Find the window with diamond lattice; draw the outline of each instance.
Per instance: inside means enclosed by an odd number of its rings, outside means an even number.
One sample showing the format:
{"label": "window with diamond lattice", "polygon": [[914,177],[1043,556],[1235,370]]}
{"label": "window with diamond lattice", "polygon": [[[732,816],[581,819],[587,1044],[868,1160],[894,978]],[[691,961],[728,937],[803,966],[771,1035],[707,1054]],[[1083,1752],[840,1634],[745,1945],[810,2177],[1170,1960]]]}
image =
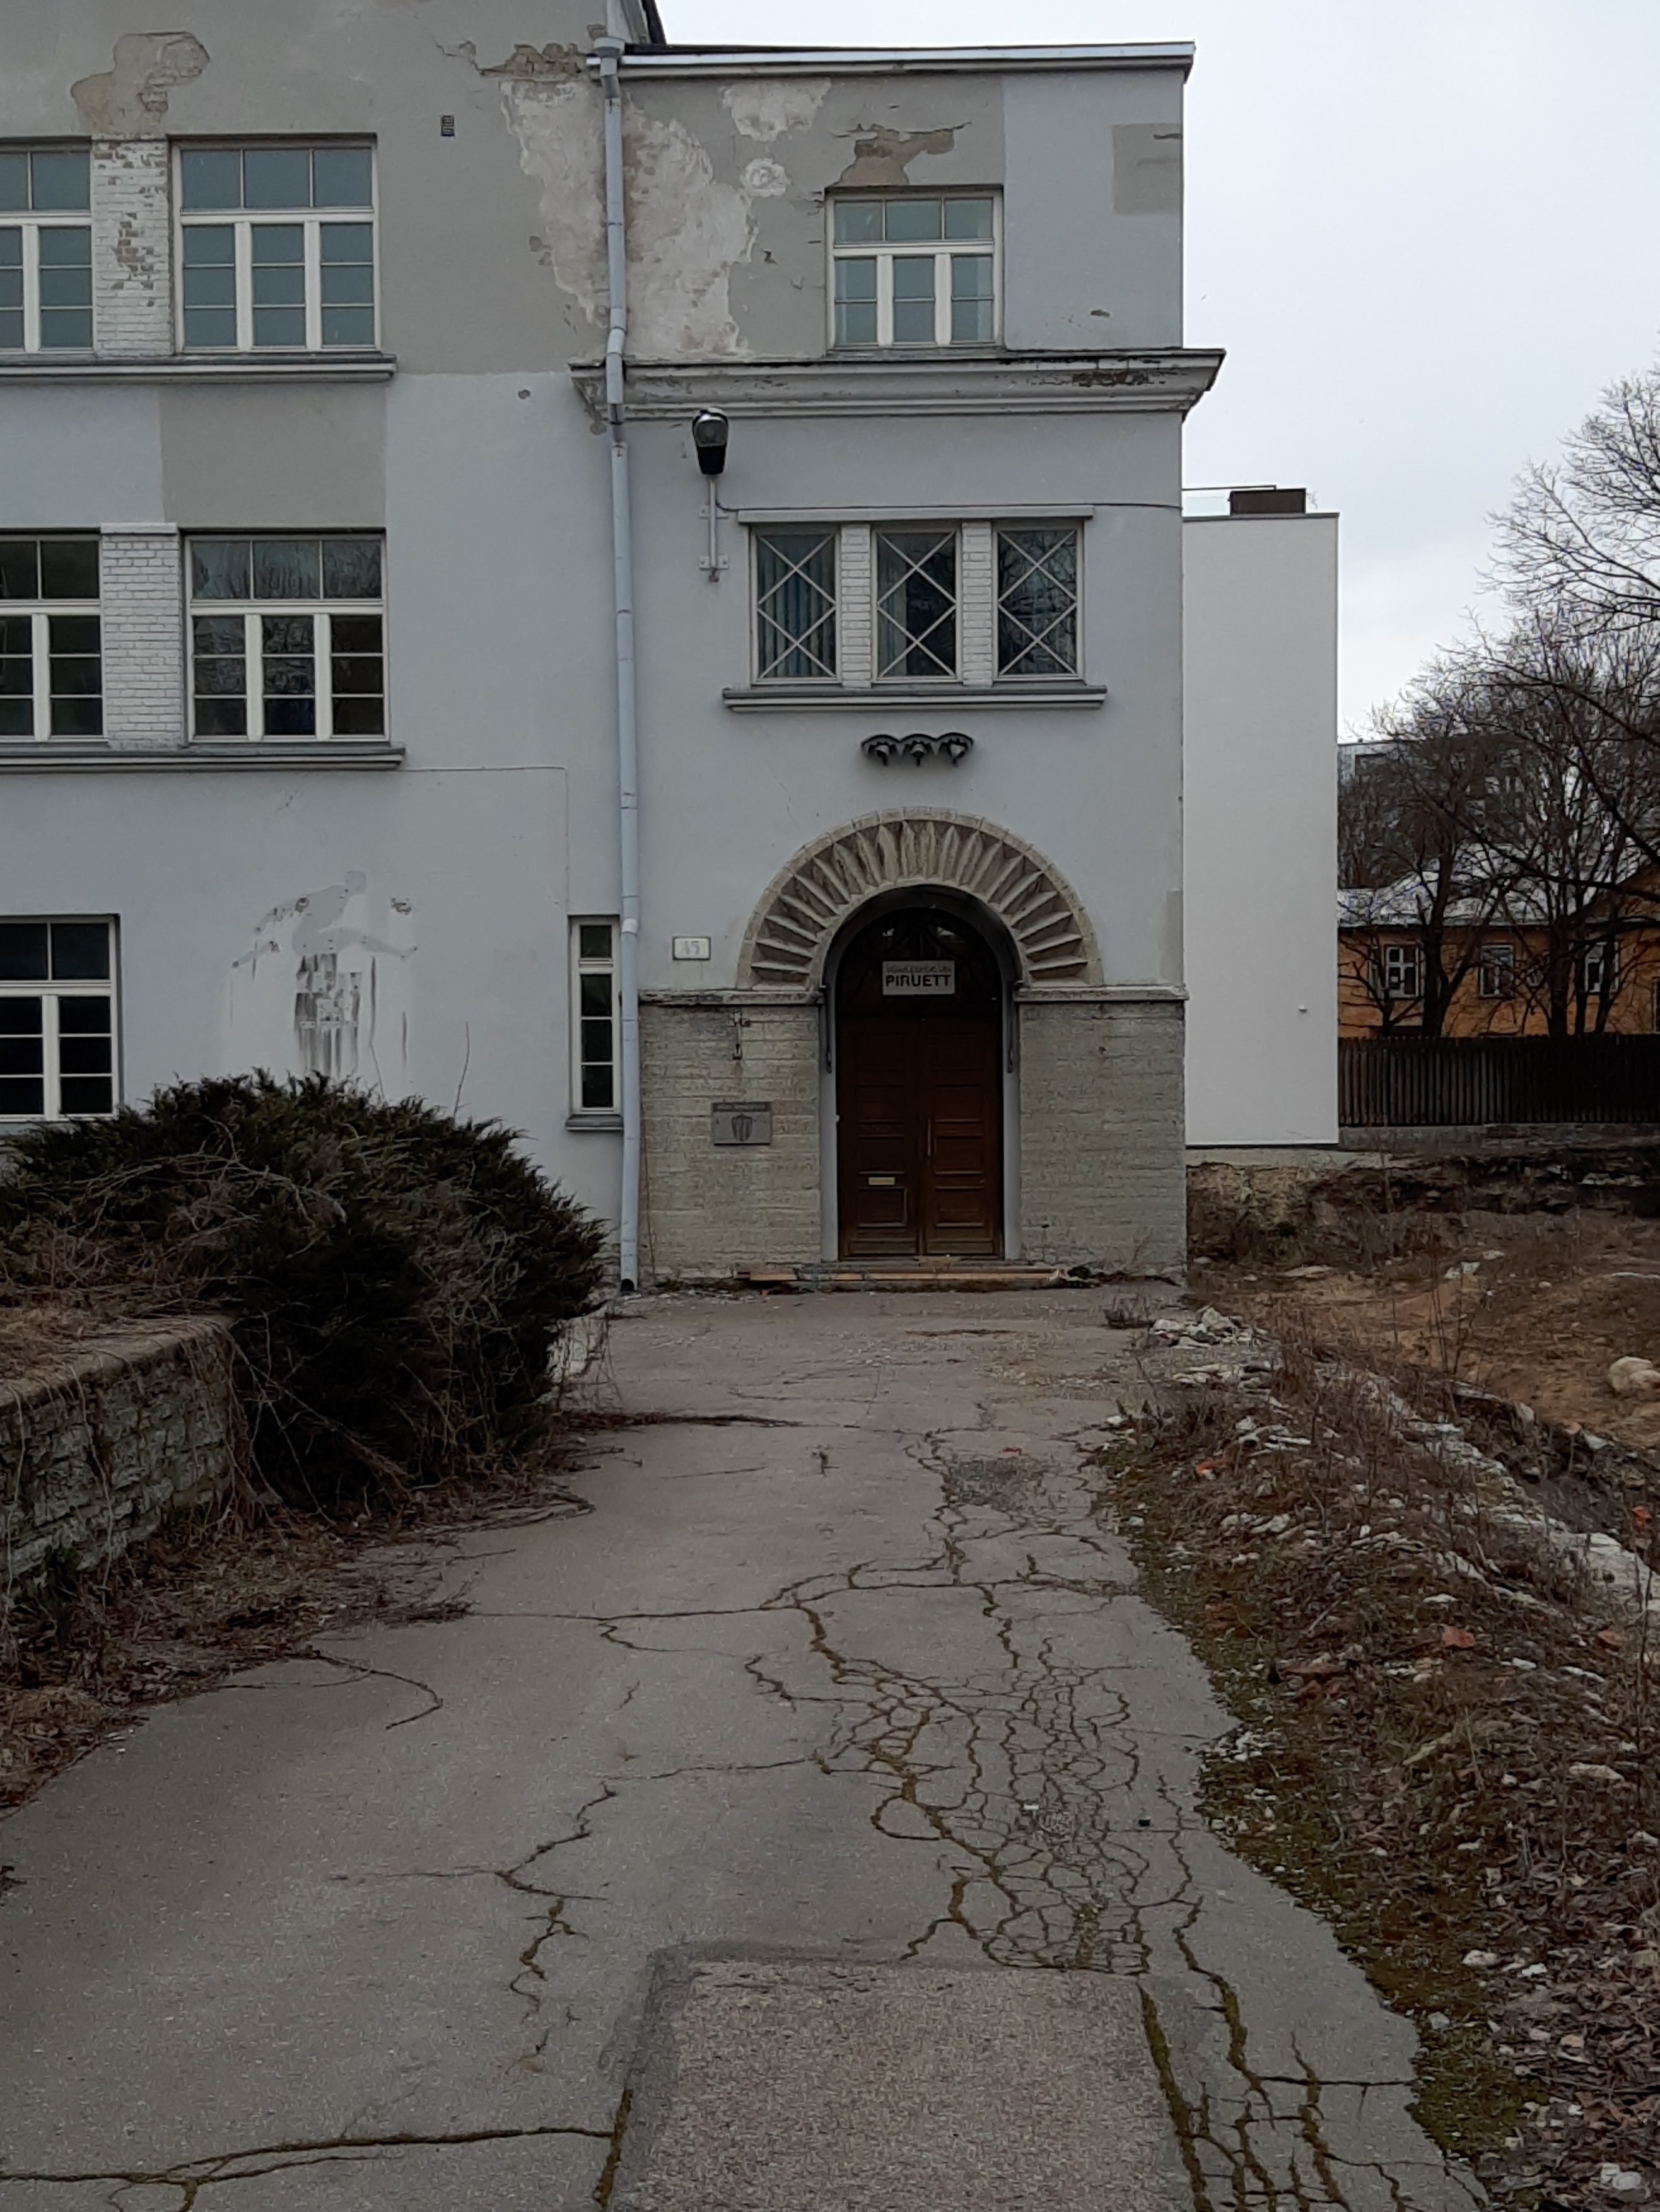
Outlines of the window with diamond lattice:
{"label": "window with diamond lattice", "polygon": [[997,532],[997,665],[999,677],[1074,676],[1078,669],[1078,533],[1074,528],[1004,529]]}
{"label": "window with diamond lattice", "polygon": [[832,530],[786,530],[757,533],[755,542],[757,574],[757,664],[762,680],[835,681],[837,676],[836,534]]}
{"label": "window with diamond lattice", "polygon": [[877,601],[877,678],[954,680],[958,672],[958,542],[956,530],[897,530],[878,532],[875,542]]}

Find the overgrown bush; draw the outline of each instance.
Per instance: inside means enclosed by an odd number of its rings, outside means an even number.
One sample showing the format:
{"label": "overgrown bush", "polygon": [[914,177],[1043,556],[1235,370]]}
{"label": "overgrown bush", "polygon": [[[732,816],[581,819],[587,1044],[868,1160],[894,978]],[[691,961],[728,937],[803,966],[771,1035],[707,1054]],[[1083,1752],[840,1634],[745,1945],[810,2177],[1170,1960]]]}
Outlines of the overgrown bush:
{"label": "overgrown bush", "polygon": [[547,1419],[550,1352],[562,1326],[590,1304],[599,1282],[600,1226],[519,1154],[509,1131],[313,1078],[283,1081],[262,1074],[177,1085],[106,1120],[44,1125],[17,1138],[10,1175],[0,1183],[0,1297],[54,1296],[131,1314],[220,1309],[236,1322],[256,1470],[286,1498],[330,1507],[500,1465],[535,1443]]}

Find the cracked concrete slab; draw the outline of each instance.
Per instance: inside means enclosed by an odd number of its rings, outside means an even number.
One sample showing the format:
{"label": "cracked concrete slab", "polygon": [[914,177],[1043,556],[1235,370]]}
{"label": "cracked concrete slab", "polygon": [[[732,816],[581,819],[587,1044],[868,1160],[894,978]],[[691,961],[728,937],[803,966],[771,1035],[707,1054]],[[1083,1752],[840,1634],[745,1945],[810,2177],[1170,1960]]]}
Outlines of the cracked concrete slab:
{"label": "cracked concrete slab", "polygon": [[[1184,1642],[1148,1611],[1075,1438],[1146,1391],[1129,1337],[1108,1328],[1099,1293],[642,1301],[611,1334],[617,1410],[649,1419],[597,1433],[579,1478],[591,1515],[457,1536],[443,1584],[471,1613],[327,1640],[324,1659],[266,1668],[151,1717],[62,1777],[0,1832],[19,1881],[0,1907],[0,2212],[111,2204],[316,2208],[590,2207],[612,2160],[654,1972],[665,1952],[772,1949],[844,1966],[984,1975],[975,1994],[1133,1985],[1194,2207],[1446,2212],[1481,2202],[1411,2118],[1413,2030],[1387,2012],[1323,1926],[1228,1853],[1194,1811],[1199,1761],[1229,1723]],[[1054,2066],[1087,2103],[1095,2072],[1055,2044]]]}
{"label": "cracked concrete slab", "polygon": [[739,1960],[668,1963],[648,2008],[611,2212],[906,2212],[946,2200],[955,2212],[1183,2212],[1192,2204],[1172,2122],[1148,2048],[1137,1984],[1099,1976]]}

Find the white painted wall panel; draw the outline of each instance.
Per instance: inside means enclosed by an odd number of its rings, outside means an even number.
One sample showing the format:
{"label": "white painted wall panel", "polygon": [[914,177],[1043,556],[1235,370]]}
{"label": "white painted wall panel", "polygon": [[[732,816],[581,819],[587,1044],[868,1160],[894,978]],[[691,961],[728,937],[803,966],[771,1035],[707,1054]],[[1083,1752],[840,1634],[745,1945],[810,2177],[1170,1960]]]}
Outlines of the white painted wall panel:
{"label": "white painted wall panel", "polygon": [[1187,1126],[1189,1144],[1249,1146],[1336,1142],[1336,815],[1337,516],[1314,515],[1190,519],[1184,523],[1184,856],[1187,1020]]}

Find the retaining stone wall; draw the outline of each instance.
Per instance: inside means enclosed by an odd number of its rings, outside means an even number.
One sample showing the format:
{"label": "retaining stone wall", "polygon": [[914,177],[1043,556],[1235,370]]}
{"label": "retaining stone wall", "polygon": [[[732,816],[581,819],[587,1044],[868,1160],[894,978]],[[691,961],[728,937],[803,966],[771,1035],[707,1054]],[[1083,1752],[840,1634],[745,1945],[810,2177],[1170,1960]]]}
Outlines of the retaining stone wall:
{"label": "retaining stone wall", "polygon": [[240,1434],[228,1324],[210,1318],[111,1332],[68,1350],[62,1358],[0,1385],[0,1612],[15,1589],[35,1579],[53,1557],[68,1553],[82,1570],[98,1565],[155,1531],[169,1512],[225,1496],[235,1475]]}

